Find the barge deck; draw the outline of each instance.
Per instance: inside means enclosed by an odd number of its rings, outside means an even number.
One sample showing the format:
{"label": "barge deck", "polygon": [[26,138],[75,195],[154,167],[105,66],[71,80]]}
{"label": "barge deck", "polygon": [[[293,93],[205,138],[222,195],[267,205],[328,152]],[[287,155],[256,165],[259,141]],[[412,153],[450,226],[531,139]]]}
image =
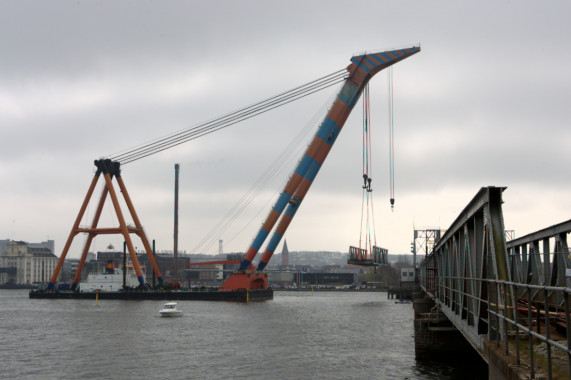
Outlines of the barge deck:
{"label": "barge deck", "polygon": [[190,290],[172,291],[155,291],[103,292],[105,291],[93,292],[55,291],[31,290],[29,294],[29,299],[79,299],[124,300],[166,300],[164,301],[179,300],[214,301],[247,302],[261,302],[273,299],[273,289],[257,289],[255,290],[223,291],[213,290],[206,290],[194,291]]}

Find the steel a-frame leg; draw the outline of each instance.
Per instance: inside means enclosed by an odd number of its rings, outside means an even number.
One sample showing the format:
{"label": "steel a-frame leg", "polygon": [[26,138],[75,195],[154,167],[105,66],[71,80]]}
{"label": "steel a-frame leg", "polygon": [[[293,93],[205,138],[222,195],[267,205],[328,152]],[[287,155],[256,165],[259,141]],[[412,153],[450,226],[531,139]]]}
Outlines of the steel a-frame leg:
{"label": "steel a-frame leg", "polygon": [[[122,234],[129,250],[131,260],[133,264],[139,283],[143,285],[145,282],[130,235],[132,233],[138,234],[145,248],[147,255],[160,284],[163,284],[163,278],[145,233],[128,194],[126,187],[120,175],[120,163],[109,160],[96,160],[95,163],[98,169],[93,179],[62,253],[50,281],[48,285],[48,289],[52,289],[58,276],[74,237],[79,233],[88,233],[88,235],[72,285],[72,289],[76,289],[79,282],[86,259],[89,248],[94,237],[100,234]],[[85,212],[87,206],[93,194],[94,189],[102,172],[105,180],[105,186],[102,192],[92,224],[90,228],[79,228],[79,224]],[[119,228],[99,228],[97,227],[107,195],[110,196],[119,224]],[[114,176],[118,183],[132,218],[135,223],[136,227],[128,227],[125,221],[112,181]]]}
{"label": "steel a-frame leg", "polygon": [[85,198],[67,240],[61,255],[55,268],[49,283],[48,285],[48,289],[52,289],[56,281],[60,271],[70,247],[74,237],[78,232],[79,226],[92,195],[101,173],[99,168],[93,178]]}
{"label": "steel a-frame leg", "polygon": [[[86,260],[87,254],[91,245],[93,239],[97,234],[93,232],[90,232],[84,246],[82,253],[71,288],[72,290],[76,289],[79,283],[81,278],[81,274]],[[91,227],[92,229],[96,229],[100,218],[104,203],[106,199],[108,192],[108,188],[104,186],[99,202]]]}

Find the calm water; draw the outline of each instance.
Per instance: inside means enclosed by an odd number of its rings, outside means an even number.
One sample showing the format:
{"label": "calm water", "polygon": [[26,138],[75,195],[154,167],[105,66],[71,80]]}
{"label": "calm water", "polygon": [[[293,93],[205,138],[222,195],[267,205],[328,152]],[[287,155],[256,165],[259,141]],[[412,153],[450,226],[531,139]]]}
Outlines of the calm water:
{"label": "calm water", "polygon": [[193,301],[178,301],[179,308],[186,312],[182,318],[160,318],[158,311],[164,303],[159,301],[100,301],[98,306],[91,300],[29,300],[27,290],[0,290],[0,378],[15,379],[223,379],[249,378],[272,379],[476,379],[472,365],[455,363],[415,362],[412,304],[396,304],[383,293],[297,292],[274,292],[274,301],[246,304]]}

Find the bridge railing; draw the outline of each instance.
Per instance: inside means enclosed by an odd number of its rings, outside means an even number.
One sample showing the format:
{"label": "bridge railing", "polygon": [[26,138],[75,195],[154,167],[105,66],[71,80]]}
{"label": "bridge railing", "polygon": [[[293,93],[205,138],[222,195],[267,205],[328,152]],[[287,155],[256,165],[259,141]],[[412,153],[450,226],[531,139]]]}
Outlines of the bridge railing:
{"label": "bridge railing", "polygon": [[[506,243],[502,209],[502,195],[504,187],[483,187],[437,242],[432,251],[420,264],[418,272],[421,287],[437,304],[442,312],[463,334],[480,353],[485,352],[485,346],[492,341],[505,341],[506,351],[510,340],[517,340],[516,346],[519,351],[519,334],[527,335],[529,341],[536,340],[546,343],[549,369],[551,373],[551,351],[556,349],[564,351],[567,361],[569,354],[569,294],[571,290],[571,266],[567,237],[571,230],[571,220],[510,241]],[[551,338],[549,334],[556,326],[566,338],[564,344]],[[531,350],[527,354],[530,358],[533,372],[533,348],[530,343]],[[544,326],[543,333],[532,330],[533,323],[539,329]]]}
{"label": "bridge railing", "polygon": [[[462,297],[474,298],[472,294],[462,293],[457,289],[447,288],[446,284],[454,280],[471,281],[481,284],[496,295],[497,303],[484,299],[475,300],[487,304],[487,315],[482,315],[477,323],[483,324],[492,330],[486,334],[494,337],[496,348],[503,348],[505,357],[509,355],[511,350],[515,351],[516,365],[524,364],[529,370],[529,378],[535,378],[537,370],[536,362],[540,361],[547,364],[546,372],[549,379],[553,376],[552,362],[555,356],[561,361],[567,361],[567,373],[571,378],[571,329],[570,300],[571,288],[561,287],[543,286],[488,279],[468,278],[445,278],[439,277],[434,296],[440,305],[448,305],[453,304],[453,300]],[[553,294],[558,295],[563,301],[561,306],[550,303]],[[467,316],[468,308],[455,311]],[[534,298],[539,294],[542,298],[541,302]],[[536,344],[543,343],[542,347]],[[538,356],[544,357],[538,360]]]}
{"label": "bridge railing", "polygon": [[506,252],[502,209],[501,211],[503,187],[483,187],[464,209],[435,245],[432,252],[419,265],[419,278],[421,287],[434,299],[440,301],[442,310],[463,332],[477,349],[484,350],[484,341],[481,335],[488,334],[487,339],[497,339],[493,333],[497,328],[488,328],[488,302],[496,304],[498,296],[480,281],[474,279],[489,279],[510,281],[507,251]]}

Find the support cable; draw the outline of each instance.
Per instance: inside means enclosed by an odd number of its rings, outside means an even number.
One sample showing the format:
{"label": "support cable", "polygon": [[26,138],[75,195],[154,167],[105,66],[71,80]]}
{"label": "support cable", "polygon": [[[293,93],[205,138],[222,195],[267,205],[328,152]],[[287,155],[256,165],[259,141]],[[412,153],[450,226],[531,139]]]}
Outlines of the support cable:
{"label": "support cable", "polygon": [[198,138],[240,122],[297,100],[344,81],[348,75],[344,69],[333,73],[303,85],[230,113],[212,120],[175,133],[169,136],[158,139],[127,151],[110,157],[112,160],[121,162],[123,165],[176,146],[188,141]]}
{"label": "support cable", "polygon": [[394,194],[394,90],[393,73],[393,69],[391,65],[388,72],[388,119],[389,141],[389,160],[390,194],[390,198],[391,210],[394,211],[394,201],[395,203]]}
{"label": "support cable", "polygon": [[372,187],[372,149],[370,123],[371,119],[370,114],[370,108],[369,85],[367,84],[363,91],[363,182],[362,190],[363,188],[362,204],[361,223],[359,241],[359,249],[361,249],[363,242],[366,255],[372,258],[373,245],[376,245],[376,237],[373,208]]}
{"label": "support cable", "polygon": [[[359,238],[359,250],[362,247],[363,227],[365,207],[367,181],[368,177],[368,173],[367,166],[368,162],[367,151],[367,123],[366,100],[368,85],[367,83],[363,91],[363,97],[362,108],[363,118],[362,122],[363,126],[363,135],[362,162],[363,180],[364,182],[362,186],[362,200],[360,229]],[[364,243],[366,248],[366,240]]]}
{"label": "support cable", "polygon": [[[373,169],[372,164],[373,163],[372,156],[373,149],[372,148],[372,138],[371,121],[370,106],[369,85],[367,84],[367,116],[368,138],[368,144],[369,166],[369,178],[368,193],[370,196],[370,209],[371,215],[372,229],[374,240],[373,239],[374,244],[372,245],[376,246],[376,235],[374,213],[374,209],[371,183],[372,181],[371,177]],[[371,255],[372,253],[372,247],[371,249]]]}
{"label": "support cable", "polygon": [[377,245],[376,234],[375,218],[374,213],[374,207],[372,194],[371,192],[371,197],[370,201],[371,205],[371,210],[373,229],[372,227],[373,233],[373,245],[375,246]]}
{"label": "support cable", "polygon": [[[238,200],[226,214],[204,237],[191,251],[192,253],[207,252],[225,231],[231,226],[247,207],[267,186],[272,179],[283,170],[283,167],[287,165],[293,156],[301,149],[303,149],[302,142],[306,140],[308,135],[315,129],[315,126],[327,110],[327,106],[331,104],[330,97],[321,108],[270,165],[243,196]],[[256,218],[257,213],[236,235],[229,239],[224,239],[227,244],[233,240]]]}

